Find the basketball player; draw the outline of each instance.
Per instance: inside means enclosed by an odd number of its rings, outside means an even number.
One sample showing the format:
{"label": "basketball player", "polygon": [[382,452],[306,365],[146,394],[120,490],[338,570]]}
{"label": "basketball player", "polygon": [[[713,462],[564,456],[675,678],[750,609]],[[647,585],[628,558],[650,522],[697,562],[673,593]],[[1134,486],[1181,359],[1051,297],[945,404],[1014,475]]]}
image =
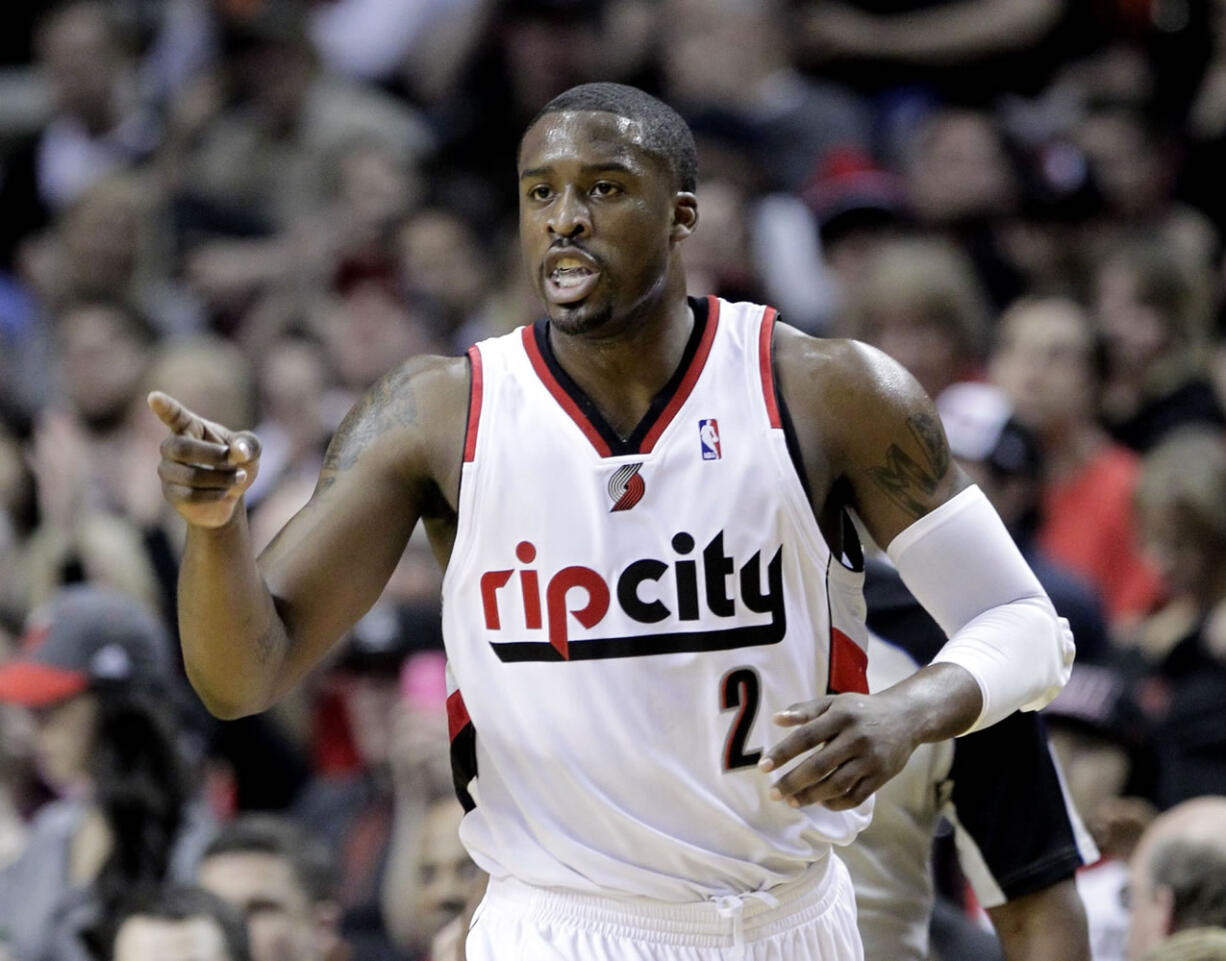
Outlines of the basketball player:
{"label": "basketball player", "polygon": [[[171,429],[160,470],[167,498],[190,523],[180,579],[180,621],[188,675],[212,711],[227,718],[265,709],[302,677],[377,598],[420,519],[446,572],[442,612],[453,686],[449,704],[456,789],[467,809],[460,837],[492,881],[466,940],[469,959],[861,959],[849,878],[831,845],[849,843],[870,818],[872,792],[901,768],[914,748],[1046,703],[1067,677],[1073,643],[983,495],[954,469],[932,404],[907,374],[880,354],[854,343],[813,340],[777,322],[771,308],[687,297],[679,249],[698,224],[694,139],[676,112],[634,88],[595,83],[555,98],[525,132],[519,151],[521,250],[548,316],[537,324],[474,346],[465,358],[413,358],[385,377],[350,413],[336,433],[312,499],[257,560],[252,555],[242,495],[258,468],[257,438],[203,420],[160,392],[149,403]],[[935,662],[887,691],[867,697],[862,596],[848,511],[853,509],[951,639]]]}

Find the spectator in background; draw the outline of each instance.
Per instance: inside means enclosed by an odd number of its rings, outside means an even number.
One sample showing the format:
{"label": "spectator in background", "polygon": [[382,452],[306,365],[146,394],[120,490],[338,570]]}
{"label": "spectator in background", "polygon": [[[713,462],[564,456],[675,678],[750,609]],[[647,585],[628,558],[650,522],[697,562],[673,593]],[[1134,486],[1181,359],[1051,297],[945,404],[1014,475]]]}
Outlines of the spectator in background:
{"label": "spectator in background", "polygon": [[36,41],[39,60],[49,83],[54,112],[49,122],[37,135],[14,152],[0,179],[0,207],[7,213],[0,227],[0,265],[11,264],[22,240],[46,226],[53,213],[64,209],[101,178],[149,156],[158,145],[158,130],[151,117],[139,109],[128,55],[105,3],[100,2],[70,2],[51,11],[39,26]]}
{"label": "spectator in background", "polygon": [[1139,626],[1133,653],[1138,701],[1155,726],[1155,745],[1159,759],[1157,800],[1161,808],[1206,793],[1226,794],[1226,670],[1226,443],[1218,432],[1191,430],[1177,433],[1146,455],[1135,496],[1144,545],[1170,586],[1171,603]]}
{"label": "spectator in background", "polygon": [[1143,956],[1142,961],[1226,961],[1226,929],[1215,927],[1191,929],[1171,936]]}
{"label": "spectator in background", "polygon": [[502,263],[488,237],[458,213],[437,207],[428,207],[414,212],[399,230],[398,247],[400,280],[410,297],[424,304],[437,319],[441,331],[451,349],[460,350],[479,339],[506,332],[494,328],[495,320],[490,302]]}
{"label": "spectator in background", "polygon": [[834,276],[838,301],[842,302],[863,283],[880,248],[901,237],[910,220],[905,204],[902,180],[894,173],[876,164],[870,155],[862,151],[842,149],[832,153],[817,169],[814,177],[805,189],[804,196],[818,222],[823,260]]}
{"label": "spectator in background", "polygon": [[[418,841],[416,818],[426,810],[416,799],[437,796],[449,782],[448,747],[440,690],[442,683],[437,652],[425,652],[426,662],[409,657],[414,650],[441,647],[441,630],[436,609],[427,621],[425,611],[399,610],[387,604],[377,606],[354,628],[345,653],[333,670],[333,680],[357,761],[353,769],[311,782],[295,804],[295,814],[307,831],[330,842],[339,873],[337,897],[342,909],[341,933],[352,950],[352,961],[401,961],[414,956],[396,942],[408,943],[402,917],[393,925],[386,909],[404,910],[403,891],[419,889],[417,873],[403,867]],[[433,712],[410,709],[416,694],[415,664],[431,675]],[[389,903],[389,874],[395,866],[402,889]],[[422,918],[412,918],[410,924],[420,925]]]}
{"label": "spectator in background", "polygon": [[160,622],[127,597],[85,586],[68,589],[31,617],[22,654],[0,667],[0,699],[29,707],[35,715],[37,757],[43,779],[62,797],[38,811],[24,853],[0,873],[0,926],[8,931],[18,958],[52,957],[62,961],[100,957],[120,902],[134,886],[190,877],[211,825],[195,805],[176,737],[169,666],[171,640]]}
{"label": "spectator in background", "polygon": [[323,842],[306,834],[297,824],[286,818],[269,815],[246,815],[223,827],[203,852],[198,875],[199,884],[237,908],[245,916],[251,949],[251,961],[337,961],[345,955],[338,931],[340,910],[335,898],[335,868]]}
{"label": "spectator in background", "polygon": [[[834,148],[868,148],[871,135],[871,118],[867,105],[849,89],[803,76],[789,59],[789,13],[784,0],[667,0],[663,9],[664,44],[661,53],[667,98],[684,114],[701,118],[704,113],[720,112],[737,118],[746,128],[755,147],[755,157],[769,189],[798,192]],[[735,70],[726,69],[730,62],[738,64]]]}
{"label": "spectator in background", "polygon": [[990,364],[992,378],[1011,400],[1017,419],[1038,436],[1044,455],[1044,483],[1037,541],[1049,556],[1087,577],[1099,593],[1113,624],[1135,619],[1152,609],[1161,594],[1158,576],[1142,559],[1133,520],[1132,493],[1139,467],[1134,454],[1111,442],[1096,422],[1098,371],[1096,341],[1085,313],[1074,302],[1056,297],[1019,300],[1000,317]]}
{"label": "spectator in background", "polygon": [[972,379],[980,362],[989,320],[983,294],[969,261],[955,248],[939,240],[917,238],[899,240],[882,246],[868,268],[858,289],[850,292],[843,332],[875,346],[906,367],[932,398],[957,381]]}
{"label": "spectator in background", "polygon": [[382,881],[381,897],[388,930],[393,940],[414,958],[427,959],[432,940],[461,914],[482,876],[459,840],[459,827],[464,811],[456,796],[445,745],[447,741],[445,659],[441,651],[414,655],[402,674],[400,707],[395,714],[391,760],[395,813],[387,868]]}
{"label": "spectator in background", "polygon": [[1143,720],[1129,693],[1125,676],[1112,666],[1078,663],[1061,695],[1042,712],[1054,754],[1060,764],[1070,798],[1082,814],[1102,857],[1077,873],[1076,885],[1086,910],[1093,961],[1125,961],[1129,920],[1127,911],[1128,861],[1142,832],[1157,812],[1139,792],[1151,792],[1152,763]]}
{"label": "spectator in background", "polygon": [[[322,400],[331,381],[322,344],[304,333],[289,333],[274,340],[258,360],[256,373],[261,420],[255,429],[262,442],[261,471],[247,494],[248,502],[254,505],[288,485],[296,487],[309,483],[313,488],[331,430],[325,419]],[[307,501],[304,495],[298,505]]]}
{"label": "spectator in background", "polygon": [[1074,140],[1085,153],[1104,200],[1110,229],[1100,231],[1097,241],[1099,248],[1122,232],[1147,233],[1164,245],[1169,245],[1193,263],[1208,263],[1220,240],[1207,216],[1175,200],[1178,154],[1169,129],[1159,125],[1169,118],[1159,118],[1150,107],[1123,99],[1096,100],[1091,89],[1089,106],[1073,131]]}
{"label": "spectator in background", "polygon": [[1020,194],[1019,179],[998,124],[990,113],[964,109],[938,108],[920,124],[906,150],[904,175],[908,205],[921,227],[958,245],[971,260],[988,300],[998,309],[1022,293],[1022,277],[1010,258],[1002,228],[1018,209]]}
{"label": "spectator in background", "polygon": [[1226,797],[1212,796],[1189,800],[1166,812],[1152,823],[1141,838],[1131,862],[1131,923],[1129,935],[1129,961],[1142,961],[1142,955],[1174,934],[1204,927],[1226,928],[1226,838],[1221,827],[1226,821]]}
{"label": "spectator in background", "polygon": [[1208,324],[1207,270],[1171,245],[1148,239],[1137,239],[1123,243],[1103,260],[1095,274],[1095,318],[1107,346],[1107,366],[1102,398],[1102,412],[1115,439],[1141,453],[1150,449],[1172,430],[1187,424],[1207,424],[1222,429],[1226,422],[1207,374],[1204,350]]}
{"label": "spectator in background", "polygon": [[102,956],[113,961],[253,961],[241,918],[227,903],[209,892],[192,886],[152,890],[132,897],[119,918],[112,942]]}
{"label": "spectator in background", "polygon": [[188,239],[210,234],[259,236],[282,231],[322,209],[326,195],[328,166],[340,146],[361,136],[374,137],[388,144],[406,164],[420,156],[431,145],[428,131],[410,109],[385,94],[344,81],[321,68],[309,44],[302,8],[288,0],[271,0],[255,7],[246,19],[227,23],[223,44],[227,77],[234,84],[227,98],[216,97],[212,112],[193,119],[194,129],[173,129],[162,161],[179,200]]}

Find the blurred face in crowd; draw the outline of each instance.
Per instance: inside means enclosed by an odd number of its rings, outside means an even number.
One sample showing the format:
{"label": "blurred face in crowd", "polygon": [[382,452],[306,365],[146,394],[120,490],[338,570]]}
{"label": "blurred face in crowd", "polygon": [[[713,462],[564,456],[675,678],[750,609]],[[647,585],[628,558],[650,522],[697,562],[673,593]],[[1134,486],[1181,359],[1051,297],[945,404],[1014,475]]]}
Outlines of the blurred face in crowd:
{"label": "blurred face in crowd", "polygon": [[1154,885],[1149,866],[1153,848],[1143,842],[1132,856],[1128,887],[1129,903],[1129,924],[1127,954],[1128,961],[1140,961],[1143,955],[1166,939],[1169,933],[1173,907],[1173,896],[1169,888]]}
{"label": "blurred face in crowd", "polygon": [[913,209],[922,221],[938,224],[1009,212],[1013,202],[1015,187],[1009,164],[999,137],[987,116],[969,111],[947,111],[932,119],[921,133],[913,161],[907,168],[909,198]]}
{"label": "blurred face in crowd", "polygon": [[345,710],[356,749],[365,767],[372,770],[387,764],[390,756],[392,727],[400,701],[399,675],[390,671],[354,671],[344,676],[343,686]]}
{"label": "blurred face in crowd", "polygon": [[554,96],[575,85],[602,76],[603,55],[601,30],[595,19],[579,16],[516,16],[503,25],[502,44],[508,63],[507,75],[511,78],[513,95],[520,115],[530,115]]}
{"label": "blurred face in crowd", "polygon": [[1197,524],[1188,512],[1173,503],[1150,503],[1141,505],[1138,516],[1140,541],[1147,558],[1159,574],[1172,595],[1199,597],[1206,593],[1222,570],[1224,545]]}
{"label": "blurred face in crowd", "polygon": [[34,756],[37,769],[46,783],[57,791],[68,792],[81,788],[88,781],[90,756],[92,752],[97,714],[97,702],[93,695],[85,693],[49,706],[31,710],[35,728],[34,743]]}
{"label": "blurred face in crowd", "polygon": [[376,241],[407,212],[414,191],[407,165],[399,161],[394,151],[376,143],[363,143],[345,152],[339,160],[340,181],[337,199],[349,227],[359,239]]}
{"label": "blurred face in crowd", "polygon": [[286,338],[273,344],[264,357],[259,374],[261,406],[265,419],[276,424],[287,433],[295,453],[301,453],[312,447],[319,447],[325,436],[320,401],[328,384],[322,348],[314,342],[293,338]]}
{"label": "blurred face in crowd", "polygon": [[64,389],[74,409],[85,423],[99,428],[112,425],[126,414],[129,405],[139,389],[150,360],[150,349],[133,330],[132,325],[119,308],[101,304],[85,306],[70,310],[61,317],[59,323],[61,377]]}
{"label": "blurred face in crowd", "polygon": [[124,922],[116,937],[112,961],[230,961],[222,930],[216,922],[209,918],[201,917],[178,921],[170,921],[137,915]]}
{"label": "blurred face in crowd", "polygon": [[[757,96],[756,81],[785,63],[780,51],[786,47],[778,16],[777,4],[756,0],[667,0],[662,21],[668,35],[662,53],[669,97],[681,103],[719,105],[735,109]],[[738,64],[734,71],[726,67],[731,60]]]}
{"label": "blurred face in crowd", "polygon": [[434,802],[428,810],[423,827],[422,853],[419,864],[420,882],[420,900],[418,911],[423,920],[422,930],[434,935],[463,910],[478,872],[459,839],[459,827],[464,811],[452,796]]}
{"label": "blurred face in crowd", "polygon": [[1171,341],[1168,323],[1158,310],[1139,300],[1137,277],[1123,261],[1110,261],[1100,269],[1095,279],[1094,306],[1096,322],[1106,341],[1113,372],[1140,374],[1167,349]]}
{"label": "blurred face in crowd", "polygon": [[420,321],[395,294],[379,283],[362,283],[332,304],[325,316],[323,334],[329,357],[345,387],[363,391],[403,360],[418,354],[431,352],[435,345]]}
{"label": "blurred face in crowd", "polygon": [[699,192],[703,209],[704,228],[689,239],[682,249],[682,257],[686,270],[687,282],[696,295],[719,291],[726,286],[752,283],[752,259],[749,252],[749,242],[745,213],[746,198],[740,186],[727,180],[705,179]]}
{"label": "blurred face in crowd", "polygon": [[253,961],[323,961],[336,938],[334,913],[325,907],[313,905],[289,862],[275,853],[254,851],[220,853],[210,857],[201,864],[198,883],[239,909],[246,919]]}
{"label": "blurred face in crowd", "polygon": [[80,117],[90,126],[107,123],[110,119],[114,86],[122,65],[122,57],[106,19],[101,4],[75,4],[56,15],[44,26],[41,36],[40,54],[55,105],[60,111]]}
{"label": "blurred face in crowd", "polygon": [[442,306],[448,314],[464,314],[478,306],[492,284],[491,258],[479,245],[471,229],[456,215],[440,210],[429,210],[413,215],[400,234],[401,265],[404,277],[410,289],[423,294]]}
{"label": "blurred face in crowd", "polygon": [[1084,423],[1094,417],[1094,376],[1092,366],[1093,343],[1087,319],[1077,305],[1070,301],[1048,299],[1020,305],[1008,311],[1002,320],[991,362],[991,377],[1009,397],[1019,421],[1040,434],[1048,435],[1066,425]]}
{"label": "blurred face in crowd", "polygon": [[600,111],[563,111],[544,115],[525,133],[520,149],[520,242],[525,265],[554,327],[568,334],[619,330],[663,303],[669,274],[676,199],[676,175],[665,161],[644,148],[645,134],[639,122]]}
{"label": "blurred face in crowd", "polygon": [[1079,145],[1089,158],[1098,184],[1112,209],[1126,216],[1139,216],[1152,211],[1162,203],[1169,185],[1169,178],[1160,152],[1139,121],[1125,110],[1095,113],[1081,123],[1076,135]]}
{"label": "blurred face in crowd", "polygon": [[89,190],[71,209],[64,220],[61,235],[72,293],[86,297],[120,297],[127,292],[137,263],[141,218],[140,201],[134,185],[125,181],[106,181]]}

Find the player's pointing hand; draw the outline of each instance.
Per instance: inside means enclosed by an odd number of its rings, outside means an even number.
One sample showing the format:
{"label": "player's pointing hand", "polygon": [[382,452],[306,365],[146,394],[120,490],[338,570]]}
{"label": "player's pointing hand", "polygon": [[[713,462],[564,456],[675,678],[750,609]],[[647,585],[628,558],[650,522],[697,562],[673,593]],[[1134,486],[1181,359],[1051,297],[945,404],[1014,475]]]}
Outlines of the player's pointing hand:
{"label": "player's pointing hand", "polygon": [[235,431],[200,417],[163,392],[155,391],[148,395],[147,401],[151,409],[173,432],[162,441],[159,473],[165,498],[190,524],[208,528],[221,527],[228,523],[243,492],[254,482],[259,467],[260,445],[258,438],[252,433]]}

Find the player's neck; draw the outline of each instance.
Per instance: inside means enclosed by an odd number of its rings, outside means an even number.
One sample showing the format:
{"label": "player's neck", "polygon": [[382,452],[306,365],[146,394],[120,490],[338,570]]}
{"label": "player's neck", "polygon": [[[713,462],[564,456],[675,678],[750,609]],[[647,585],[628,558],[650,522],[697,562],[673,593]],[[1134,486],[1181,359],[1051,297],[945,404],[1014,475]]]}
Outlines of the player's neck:
{"label": "player's neck", "polygon": [[627,436],[642,419],[656,394],[668,383],[680,364],[693,328],[694,318],[682,286],[678,292],[666,291],[658,308],[635,318],[615,333],[597,338],[584,335],[566,335],[551,326],[550,343],[556,360],[600,410],[611,427],[623,437]]}

